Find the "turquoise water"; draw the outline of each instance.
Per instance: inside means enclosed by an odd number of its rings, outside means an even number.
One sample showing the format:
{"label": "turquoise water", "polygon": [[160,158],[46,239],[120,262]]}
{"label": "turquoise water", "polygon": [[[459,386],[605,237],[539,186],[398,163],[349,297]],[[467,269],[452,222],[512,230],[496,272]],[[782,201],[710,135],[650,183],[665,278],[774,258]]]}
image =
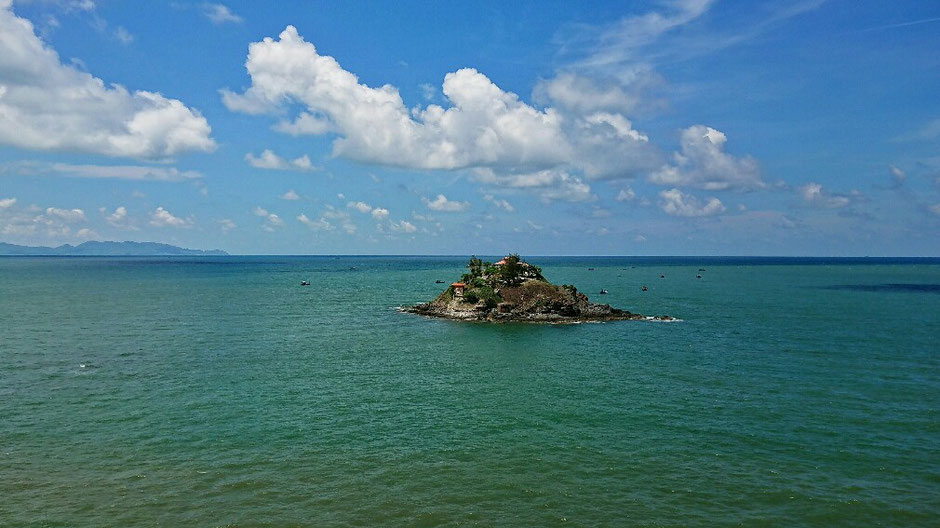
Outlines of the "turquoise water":
{"label": "turquoise water", "polygon": [[937,526],[940,515],[940,261],[533,258],[554,283],[574,283],[598,300],[641,313],[675,315],[683,322],[547,325],[458,323],[399,313],[393,307],[431,299],[448,282],[458,277],[467,258],[418,257],[0,258],[0,526],[461,526]]}

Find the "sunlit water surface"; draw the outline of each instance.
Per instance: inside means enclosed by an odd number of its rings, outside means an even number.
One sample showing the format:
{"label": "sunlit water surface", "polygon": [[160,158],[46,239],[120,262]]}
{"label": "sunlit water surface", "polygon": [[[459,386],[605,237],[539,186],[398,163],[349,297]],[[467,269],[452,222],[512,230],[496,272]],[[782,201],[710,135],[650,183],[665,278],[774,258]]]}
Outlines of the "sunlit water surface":
{"label": "sunlit water surface", "polygon": [[461,273],[466,257],[228,257],[220,258],[0,258],[0,526],[377,526],[381,525],[578,526],[938,526],[940,514],[940,261],[535,258],[552,282],[575,284],[595,300],[649,315],[670,314],[684,320],[676,323],[625,322],[574,325],[486,324],[433,320],[397,312],[394,307],[430,299]]}

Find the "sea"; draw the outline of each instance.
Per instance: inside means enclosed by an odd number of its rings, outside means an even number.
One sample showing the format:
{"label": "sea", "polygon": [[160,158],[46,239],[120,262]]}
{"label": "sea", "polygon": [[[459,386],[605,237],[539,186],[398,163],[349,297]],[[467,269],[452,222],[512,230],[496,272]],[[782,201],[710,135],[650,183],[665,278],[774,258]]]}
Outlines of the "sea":
{"label": "sea", "polygon": [[858,259],[678,257],[528,257],[555,284],[574,284],[593,300],[647,315],[672,315],[676,322],[628,321],[568,325],[471,323],[432,319],[397,311],[398,307],[430,300],[463,273],[468,256],[386,256],[248,257],[0,257],[0,527],[144,526],[652,526],[940,526],[940,259]]}

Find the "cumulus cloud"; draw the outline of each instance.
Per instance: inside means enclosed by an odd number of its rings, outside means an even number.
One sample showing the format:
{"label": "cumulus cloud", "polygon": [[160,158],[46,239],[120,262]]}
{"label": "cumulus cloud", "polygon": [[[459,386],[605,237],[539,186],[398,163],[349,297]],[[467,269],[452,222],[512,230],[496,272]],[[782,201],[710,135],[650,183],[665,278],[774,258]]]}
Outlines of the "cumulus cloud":
{"label": "cumulus cloud", "polygon": [[938,215],[940,215],[940,203],[938,203],[928,207],[928,210],[932,213]]}
{"label": "cumulus cloud", "polygon": [[232,12],[226,5],[218,3],[203,3],[201,7],[204,15],[214,24],[218,25],[226,23],[239,23],[243,21],[242,17]]}
{"label": "cumulus cloud", "polygon": [[179,100],[167,98],[158,93],[140,90],[132,92],[120,85],[109,84],[72,65],[63,64],[55,51],[38,37],[29,21],[13,14],[10,1],[0,2],[0,77],[0,143],[34,150],[68,150],[123,157],[164,159],[188,151],[212,152],[216,147],[208,122],[197,111],[186,106]]}
{"label": "cumulus cloud", "polygon": [[331,205],[327,205],[322,217],[339,223],[348,234],[352,234],[357,231],[357,227],[353,222],[348,212],[336,208]]}
{"label": "cumulus cloud", "polygon": [[580,178],[571,175],[563,170],[546,170],[529,173],[514,174],[498,173],[489,169],[479,169],[474,172],[474,179],[479,182],[503,188],[529,191],[535,193],[545,202],[560,200],[572,202],[583,202],[595,200],[596,196],[591,192],[591,187]]}
{"label": "cumulus cloud", "polygon": [[251,153],[245,154],[245,160],[252,166],[256,168],[272,170],[314,171],[318,168],[313,166],[308,156],[304,155],[292,160],[288,160],[276,154],[271,149],[265,149],[260,156],[256,157]]}
{"label": "cumulus cloud", "polygon": [[737,189],[744,190],[762,188],[766,185],[761,179],[758,163],[751,157],[738,158],[724,152],[724,146],[727,141],[725,134],[713,128],[701,125],[695,125],[682,131],[680,139],[681,152],[673,153],[673,165],[667,165],[650,175],[649,180],[659,185],[678,186],[688,186],[711,190]]}
{"label": "cumulus cloud", "polygon": [[417,231],[417,227],[406,220],[402,220],[398,222],[393,222],[390,224],[390,228],[393,232],[408,233],[413,233]]}
{"label": "cumulus cloud", "polygon": [[636,193],[632,188],[628,186],[622,190],[621,188],[618,194],[614,199],[619,202],[623,202],[632,201],[636,199]]}
{"label": "cumulus cloud", "polygon": [[81,228],[74,235],[76,239],[83,240],[90,240],[95,239],[100,237],[97,232],[89,228]]}
{"label": "cumulus cloud", "polygon": [[444,212],[461,212],[467,210],[470,206],[470,202],[449,200],[442,194],[438,194],[434,200],[429,200],[426,198],[422,199],[429,209]]}
{"label": "cumulus cloud", "polygon": [[83,227],[76,229],[76,224],[81,224],[87,221],[86,215],[82,209],[75,208],[71,209],[51,207],[43,208],[33,205],[23,208],[16,208],[17,201],[14,197],[0,200],[0,234],[11,237],[43,235],[49,238],[59,239],[72,237],[79,240],[98,236],[95,232]]}
{"label": "cumulus cloud", "polygon": [[122,206],[118,206],[112,213],[108,214],[105,208],[100,209],[101,213],[105,216],[105,220],[112,226],[121,229],[127,229],[136,230],[137,228],[131,224],[126,207]]}
{"label": "cumulus cloud", "polygon": [[659,194],[661,200],[659,203],[661,209],[667,214],[675,216],[692,217],[712,216],[723,212],[727,209],[718,198],[713,197],[709,198],[704,202],[689,194],[683,193],[678,189],[673,189],[662,191]]}
{"label": "cumulus cloud", "polygon": [[160,206],[151,213],[150,225],[157,227],[170,227],[181,228],[190,226],[192,223],[192,219],[184,219],[180,217],[177,217],[161,206]]}
{"label": "cumulus cloud", "polygon": [[373,209],[371,213],[372,216],[375,220],[380,221],[384,220],[388,218],[390,213],[386,208],[380,208],[376,207],[378,208]]}
{"label": "cumulus cloud", "polygon": [[267,210],[257,205],[253,210],[254,214],[265,219],[264,223],[262,225],[262,229],[271,233],[277,227],[283,226],[283,222],[278,215]]}
{"label": "cumulus cloud", "polygon": [[237,224],[230,219],[222,219],[218,221],[222,230],[223,234],[228,233],[228,232],[237,228]]}
{"label": "cumulus cloud", "polygon": [[840,209],[855,203],[865,201],[865,197],[859,190],[853,190],[848,194],[832,193],[824,189],[821,184],[814,182],[810,182],[796,189],[799,194],[807,204],[816,207],[820,207],[834,209]]}
{"label": "cumulus cloud", "polygon": [[540,81],[535,87],[534,94],[536,100],[547,103],[551,102],[565,108],[582,113],[587,113],[600,110],[626,113],[633,111],[641,99],[637,95],[629,93],[622,84],[610,80],[605,82],[568,72],[562,72],[552,79]]}
{"label": "cumulus cloud", "polygon": [[301,213],[296,217],[298,221],[305,225],[313,231],[329,231],[335,229],[331,223],[322,217],[317,220],[312,220],[303,213]]}
{"label": "cumulus cloud", "polygon": [[49,207],[46,210],[46,216],[57,218],[65,222],[70,223],[84,222],[86,218],[83,210],[79,209],[64,209]]}
{"label": "cumulus cloud", "polygon": [[[362,162],[418,169],[441,169],[488,168],[500,173],[529,173],[552,168],[580,173],[589,179],[632,175],[662,165],[657,151],[649,146],[646,136],[634,130],[628,118],[616,111],[624,106],[612,103],[589,106],[570,102],[563,108],[546,107],[543,111],[522,101],[516,94],[503,90],[482,73],[469,67],[446,74],[441,88],[448,106],[429,104],[408,109],[395,86],[386,85],[376,88],[360,83],[356,75],[342,68],[333,57],[319,54],[313,44],[306,41],[289,25],[277,39],[268,38],[250,45],[246,66],[252,85],[242,93],[222,90],[223,101],[230,110],[254,114],[284,115],[297,102],[304,108],[298,115],[281,119],[274,129],[291,134],[335,134],[332,154]],[[547,93],[561,93],[547,88]]]}
{"label": "cumulus cloud", "polygon": [[295,201],[300,199],[300,195],[293,190],[289,190],[283,194],[278,197],[285,200]]}
{"label": "cumulus cloud", "polygon": [[507,200],[503,199],[499,199],[490,194],[486,194],[488,195],[484,195],[484,200],[491,203],[496,207],[510,213],[515,211],[515,209]]}
{"label": "cumulus cloud", "polygon": [[360,201],[351,201],[347,203],[347,208],[355,209],[361,213],[366,214],[372,212],[372,207],[368,204],[364,202]]}

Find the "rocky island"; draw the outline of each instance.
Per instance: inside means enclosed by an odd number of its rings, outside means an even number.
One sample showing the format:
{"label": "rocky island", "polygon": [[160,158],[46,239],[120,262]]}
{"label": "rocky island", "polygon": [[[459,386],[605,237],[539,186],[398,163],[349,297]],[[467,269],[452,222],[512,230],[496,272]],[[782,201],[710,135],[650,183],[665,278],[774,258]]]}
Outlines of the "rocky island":
{"label": "rocky island", "polygon": [[401,308],[402,311],[426,316],[468,321],[573,323],[624,320],[651,320],[670,321],[675,319],[669,316],[646,316],[615,308],[607,304],[594,304],[573,285],[553,285],[544,278],[539,267],[526,262],[514,253],[495,263],[484,262],[473,256],[467,266],[469,271],[459,281],[452,284],[431,302]]}

